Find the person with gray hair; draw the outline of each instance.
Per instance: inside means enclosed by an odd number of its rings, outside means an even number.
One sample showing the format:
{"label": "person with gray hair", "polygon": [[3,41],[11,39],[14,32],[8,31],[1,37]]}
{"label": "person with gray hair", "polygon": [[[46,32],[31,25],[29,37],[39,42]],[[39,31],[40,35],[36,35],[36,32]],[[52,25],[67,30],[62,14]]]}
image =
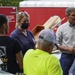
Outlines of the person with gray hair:
{"label": "person with gray hair", "polygon": [[51,53],[53,49],[54,45],[56,41],[56,37],[53,31],[49,29],[43,29],[39,34],[37,39],[36,42],[36,49],[29,49],[24,56],[23,61],[23,70],[25,75],[63,75],[63,74],[60,64],[59,59],[53,55]]}
{"label": "person with gray hair", "polygon": [[63,75],[68,75],[69,74],[69,70],[75,58],[75,54],[74,56],[75,52],[75,7],[68,7],[66,10],[66,15],[68,19],[69,20],[60,26],[59,27],[57,30],[56,35],[56,39],[57,37],[56,41],[57,39],[58,49],[62,52],[61,56],[60,61],[63,71]]}

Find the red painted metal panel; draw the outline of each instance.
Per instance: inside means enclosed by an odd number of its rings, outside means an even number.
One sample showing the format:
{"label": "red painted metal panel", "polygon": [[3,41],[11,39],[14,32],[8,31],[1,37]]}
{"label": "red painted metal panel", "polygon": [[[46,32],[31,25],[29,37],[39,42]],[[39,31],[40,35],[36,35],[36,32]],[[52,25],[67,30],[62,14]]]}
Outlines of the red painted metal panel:
{"label": "red painted metal panel", "polygon": [[20,7],[20,9],[19,7],[20,11],[27,11],[30,15],[30,24],[31,24],[29,29],[32,30],[35,26],[39,24],[39,25],[43,25],[51,16],[58,15],[61,19],[65,17],[65,20],[61,22],[63,23],[68,20],[67,19],[65,12],[66,7]]}
{"label": "red painted metal panel", "polygon": [[15,29],[16,17],[16,7],[7,7],[3,6],[3,8],[1,5],[0,10],[0,14],[2,14],[6,15],[9,21],[9,33],[6,35],[8,35]]}

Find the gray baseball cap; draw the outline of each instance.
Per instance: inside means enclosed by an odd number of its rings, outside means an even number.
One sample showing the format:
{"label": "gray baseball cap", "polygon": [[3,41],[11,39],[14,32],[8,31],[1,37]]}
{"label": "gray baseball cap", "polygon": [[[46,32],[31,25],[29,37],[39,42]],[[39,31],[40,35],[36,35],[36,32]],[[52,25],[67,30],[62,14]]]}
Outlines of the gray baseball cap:
{"label": "gray baseball cap", "polygon": [[51,43],[56,43],[56,36],[53,30],[49,29],[44,29],[39,33],[38,38],[42,39]]}

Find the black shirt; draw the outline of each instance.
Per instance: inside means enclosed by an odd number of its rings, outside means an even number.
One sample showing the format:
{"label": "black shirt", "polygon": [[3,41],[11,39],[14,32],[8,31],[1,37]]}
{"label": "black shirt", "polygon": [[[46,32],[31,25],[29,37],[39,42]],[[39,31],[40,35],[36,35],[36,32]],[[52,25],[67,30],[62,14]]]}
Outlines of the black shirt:
{"label": "black shirt", "polygon": [[16,60],[16,54],[19,52],[21,52],[19,51],[23,49],[21,47],[17,40],[11,38],[7,36],[0,36],[0,57],[3,62],[4,66],[5,65],[4,69],[8,72],[15,74],[16,72],[20,72],[20,69],[18,64]]}

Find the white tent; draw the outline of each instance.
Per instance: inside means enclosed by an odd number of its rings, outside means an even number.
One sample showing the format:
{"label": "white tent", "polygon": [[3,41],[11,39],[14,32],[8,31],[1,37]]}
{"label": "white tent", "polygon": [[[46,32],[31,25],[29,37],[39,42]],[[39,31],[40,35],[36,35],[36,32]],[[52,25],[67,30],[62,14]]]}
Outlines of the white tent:
{"label": "white tent", "polygon": [[75,0],[39,0],[41,1],[37,0],[32,1],[34,0],[29,0],[27,1],[21,1],[19,5],[19,7],[75,7]]}

